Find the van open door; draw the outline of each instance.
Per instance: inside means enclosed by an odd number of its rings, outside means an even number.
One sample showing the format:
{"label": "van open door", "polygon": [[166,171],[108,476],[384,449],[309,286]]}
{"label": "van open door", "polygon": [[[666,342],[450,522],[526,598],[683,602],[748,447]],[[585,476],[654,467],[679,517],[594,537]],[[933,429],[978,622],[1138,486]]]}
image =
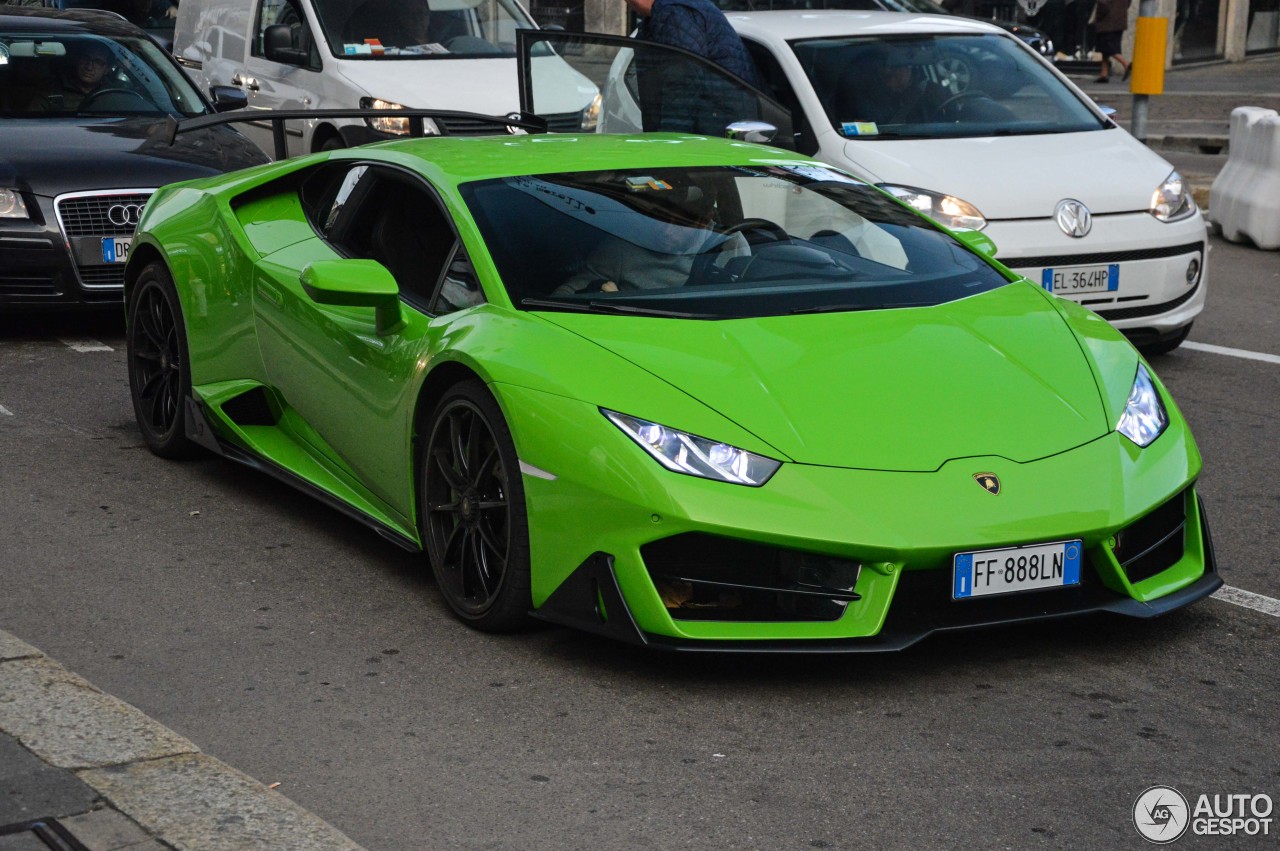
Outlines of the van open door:
{"label": "van open door", "polygon": [[791,150],[796,147],[789,111],[765,93],[715,63],[680,48],[618,36],[523,29],[516,34],[521,111],[538,115],[540,104],[549,104],[563,81],[562,63],[567,63],[599,87],[600,100],[587,109],[597,114],[583,116],[577,128],[549,126],[551,131],[618,133],[661,132],[694,133],[712,136],[729,136],[729,126],[753,121],[777,128],[769,144]]}

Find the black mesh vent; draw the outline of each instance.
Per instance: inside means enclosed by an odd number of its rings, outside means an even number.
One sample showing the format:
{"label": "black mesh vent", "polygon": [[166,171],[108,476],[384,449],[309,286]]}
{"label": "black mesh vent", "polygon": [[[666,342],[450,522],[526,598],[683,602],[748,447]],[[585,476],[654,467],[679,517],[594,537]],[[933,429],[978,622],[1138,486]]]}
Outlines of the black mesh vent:
{"label": "black mesh vent", "polygon": [[143,206],[150,197],[149,193],[123,192],[61,199],[55,202],[64,233],[68,238],[82,236],[130,236],[134,231],[136,223],[118,224],[123,218],[119,212],[115,216],[117,223],[111,221],[111,207],[118,205],[132,205]]}
{"label": "black mesh vent", "polygon": [[54,282],[48,277],[33,277],[9,273],[0,268],[0,296],[9,295],[54,296],[60,292]]}
{"label": "black mesh vent", "polygon": [[1204,252],[1204,241],[1181,245],[1120,252],[1111,252],[1080,254],[1068,254],[1034,257],[1006,257],[997,255],[997,260],[1012,269],[1041,268],[1074,265],[1096,264],[1155,259],[1180,255],[1195,252]]}
{"label": "black mesh vent", "polygon": [[[433,119],[444,126],[449,135],[480,136],[505,135],[507,130],[501,125],[479,120],[460,118],[450,118],[446,119]],[[565,133],[582,131],[580,111],[539,116],[546,120],[549,132]]]}
{"label": "black mesh vent", "polygon": [[1182,558],[1184,549],[1185,509],[1185,492],[1179,494],[1116,534],[1116,543],[1113,552],[1131,583],[1141,582],[1169,568]]}
{"label": "black mesh vent", "polygon": [[125,264],[122,263],[108,266],[81,266],[78,270],[81,279],[84,284],[91,286],[116,286],[123,287],[125,270]]}
{"label": "black mesh vent", "polygon": [[669,614],[677,620],[765,622],[828,621],[840,618],[849,602],[860,598],[854,591],[861,566],[854,561],[698,533],[688,533],[650,543],[641,548],[642,557]]}

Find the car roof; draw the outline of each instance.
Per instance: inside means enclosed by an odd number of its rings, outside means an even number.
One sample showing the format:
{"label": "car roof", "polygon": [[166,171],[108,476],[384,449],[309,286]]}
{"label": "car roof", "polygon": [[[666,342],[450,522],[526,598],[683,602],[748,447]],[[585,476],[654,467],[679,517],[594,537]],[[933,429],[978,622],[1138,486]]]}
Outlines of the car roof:
{"label": "car roof", "polygon": [[145,31],[137,27],[115,12],[88,9],[66,10],[32,7],[0,6],[0,30],[11,33],[45,33],[92,34],[116,37],[146,37]]}
{"label": "car roof", "polygon": [[764,38],[791,40],[846,35],[1002,33],[1003,29],[987,23],[957,16],[902,13],[896,12],[849,10],[777,10],[746,13],[730,12],[725,15],[738,32]]}

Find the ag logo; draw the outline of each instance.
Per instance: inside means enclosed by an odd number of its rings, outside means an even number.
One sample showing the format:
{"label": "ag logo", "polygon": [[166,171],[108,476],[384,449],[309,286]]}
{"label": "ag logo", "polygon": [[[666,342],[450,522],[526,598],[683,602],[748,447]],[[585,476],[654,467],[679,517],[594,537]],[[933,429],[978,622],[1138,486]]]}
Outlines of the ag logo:
{"label": "ag logo", "polygon": [[989,472],[981,472],[973,475],[973,477],[978,484],[993,495],[999,495],[1001,487],[1000,481],[996,474]]}
{"label": "ag logo", "polygon": [[1174,788],[1166,786],[1152,786],[1142,793],[1135,802],[1133,810],[1133,820],[1136,828],[1145,839],[1156,844],[1168,844],[1180,838],[1187,830],[1190,814],[1186,798]]}

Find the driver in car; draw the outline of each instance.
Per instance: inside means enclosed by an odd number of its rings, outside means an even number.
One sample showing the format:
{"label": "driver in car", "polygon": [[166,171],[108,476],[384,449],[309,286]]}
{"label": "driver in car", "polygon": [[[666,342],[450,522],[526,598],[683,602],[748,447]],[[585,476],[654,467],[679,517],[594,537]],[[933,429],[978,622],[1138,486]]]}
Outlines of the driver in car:
{"label": "driver in car", "polygon": [[582,292],[617,292],[627,290],[654,290],[681,287],[688,282],[696,259],[704,250],[714,251],[714,264],[721,266],[731,258],[751,254],[746,238],[739,232],[724,238],[711,229],[715,203],[696,186],[683,189],[683,202],[648,209],[647,231],[634,233],[635,241],[618,235],[606,235],[577,271],[553,291],[552,295],[569,295]]}
{"label": "driver in car", "polygon": [[87,39],[68,43],[63,72],[58,77],[58,88],[37,98],[28,106],[31,111],[76,111],[92,95],[109,87],[109,74],[114,64],[114,57],[109,47],[101,41]]}
{"label": "driver in car", "polygon": [[926,78],[921,67],[928,61],[916,48],[904,45],[890,45],[873,53],[862,62],[857,60],[846,67],[840,83],[840,91],[855,95],[857,102],[844,105],[845,114],[850,120],[874,122],[879,125],[890,125],[936,121],[940,107],[952,96],[950,90]]}

